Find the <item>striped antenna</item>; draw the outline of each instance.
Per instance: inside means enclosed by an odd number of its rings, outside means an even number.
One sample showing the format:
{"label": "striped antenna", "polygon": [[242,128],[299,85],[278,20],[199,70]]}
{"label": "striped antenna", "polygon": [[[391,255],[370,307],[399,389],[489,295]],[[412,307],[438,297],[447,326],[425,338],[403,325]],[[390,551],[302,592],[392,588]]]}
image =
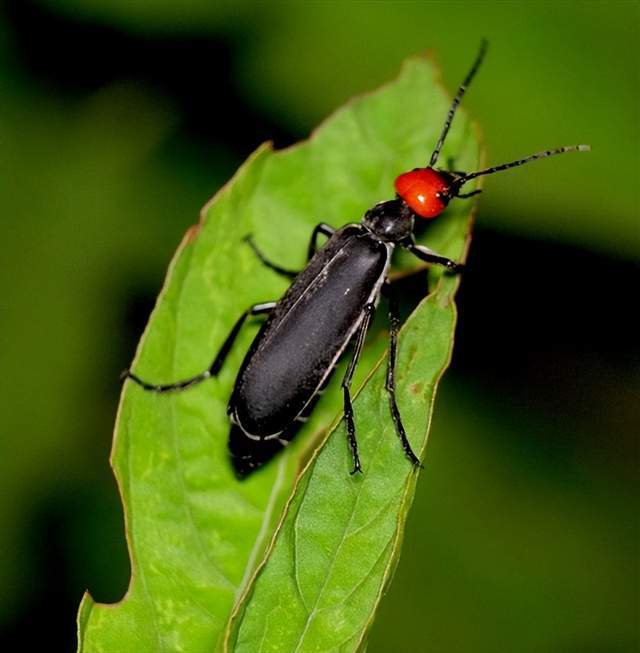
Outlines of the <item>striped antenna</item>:
{"label": "striped antenna", "polygon": [[450,128],[457,109],[470,83],[473,79],[482,62],[487,50],[488,42],[484,38],[481,42],[479,52],[473,65],[460,86],[456,95],[452,102],[446,119],[444,125],[429,162],[428,167],[433,167],[437,162],[440,152]]}
{"label": "striped antenna", "polygon": [[458,187],[470,180],[479,177],[515,167],[517,167],[535,160],[563,153],[576,151],[581,152],[589,152],[592,148],[588,145],[576,145],[572,146],[566,146],[539,152],[518,160],[492,167],[482,170],[466,174],[456,182]]}

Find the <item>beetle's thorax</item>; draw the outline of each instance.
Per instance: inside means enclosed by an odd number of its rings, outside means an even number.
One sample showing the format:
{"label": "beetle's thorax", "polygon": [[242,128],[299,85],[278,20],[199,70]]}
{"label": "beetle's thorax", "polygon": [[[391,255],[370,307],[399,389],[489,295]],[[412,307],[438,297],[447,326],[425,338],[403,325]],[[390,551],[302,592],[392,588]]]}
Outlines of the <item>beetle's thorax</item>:
{"label": "beetle's thorax", "polygon": [[413,231],[414,225],[414,214],[402,199],[395,199],[387,201],[380,202],[366,212],[362,221],[363,226],[382,241],[396,243],[403,241],[410,237]]}

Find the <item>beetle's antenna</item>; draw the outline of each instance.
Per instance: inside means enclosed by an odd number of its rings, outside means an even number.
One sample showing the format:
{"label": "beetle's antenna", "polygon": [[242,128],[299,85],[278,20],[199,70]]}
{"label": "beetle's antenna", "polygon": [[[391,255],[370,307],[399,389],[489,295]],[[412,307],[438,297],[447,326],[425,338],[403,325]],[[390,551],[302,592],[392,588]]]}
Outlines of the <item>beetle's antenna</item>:
{"label": "beetle's antenna", "polygon": [[460,86],[456,95],[453,100],[446,118],[444,125],[429,162],[428,167],[433,167],[436,163],[445,140],[453,120],[456,110],[462,99],[466,91],[468,86],[474,77],[481,64],[487,50],[488,44],[487,39],[482,39],[479,51],[475,61],[467,75]]}
{"label": "beetle's antenna", "polygon": [[517,167],[535,160],[563,153],[576,151],[581,152],[587,152],[591,150],[590,145],[576,145],[572,146],[566,146],[539,152],[518,160],[495,166],[482,170],[466,174],[456,183],[461,185],[474,178],[490,174],[515,167]]}

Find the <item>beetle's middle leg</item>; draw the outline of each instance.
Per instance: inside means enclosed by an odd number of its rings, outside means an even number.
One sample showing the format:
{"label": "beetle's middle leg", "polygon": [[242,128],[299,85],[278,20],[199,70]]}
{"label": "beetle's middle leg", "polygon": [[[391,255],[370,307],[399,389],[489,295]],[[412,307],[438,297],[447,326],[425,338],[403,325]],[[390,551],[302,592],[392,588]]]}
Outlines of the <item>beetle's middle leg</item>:
{"label": "beetle's middle leg", "polygon": [[396,432],[400,440],[406,456],[415,466],[421,466],[420,460],[413,451],[407,437],[401,418],[395,395],[395,365],[397,349],[397,340],[400,324],[398,303],[397,298],[393,293],[388,291],[389,305],[390,337],[390,342],[388,358],[386,381],[386,387],[389,397],[390,408],[394,423]]}
{"label": "beetle's middle leg", "polygon": [[250,235],[247,235],[244,239],[249,245],[259,260],[268,268],[288,278],[292,279],[296,277],[299,272],[284,268],[268,260],[266,257],[257,246]]}
{"label": "beetle's middle leg", "polygon": [[219,372],[230,351],[233,344],[239,333],[241,328],[248,317],[265,314],[269,313],[275,306],[277,302],[264,302],[266,303],[255,304],[245,311],[237,320],[208,369],[190,378],[173,383],[165,384],[154,384],[143,380],[129,370],[125,370],[122,375],[122,379],[130,379],[146,390],[161,393],[182,390],[197,384],[211,377],[215,377]]}
{"label": "beetle's middle leg", "polygon": [[375,308],[375,304],[366,304],[364,311],[364,315],[355,337],[355,345],[352,357],[342,382],[344,406],[344,412],[349,446],[352,454],[354,466],[351,475],[357,472],[362,473],[355,430],[353,407],[350,394],[350,386],[355,369],[365,341],[366,334]]}
{"label": "beetle's middle leg", "polygon": [[316,225],[313,231],[309,242],[307,254],[307,260],[310,260],[318,249],[318,235],[321,234],[330,237],[335,231],[335,229],[329,225],[325,223],[320,223]]}
{"label": "beetle's middle leg", "polygon": [[[300,272],[281,267],[274,263],[267,258],[256,245],[251,235],[247,235],[244,239],[249,245],[262,264],[276,272],[291,279],[295,278]],[[324,223],[317,224],[312,233],[307,250],[307,260],[310,260],[318,248],[318,236],[321,234],[330,237],[336,230],[329,225]]]}

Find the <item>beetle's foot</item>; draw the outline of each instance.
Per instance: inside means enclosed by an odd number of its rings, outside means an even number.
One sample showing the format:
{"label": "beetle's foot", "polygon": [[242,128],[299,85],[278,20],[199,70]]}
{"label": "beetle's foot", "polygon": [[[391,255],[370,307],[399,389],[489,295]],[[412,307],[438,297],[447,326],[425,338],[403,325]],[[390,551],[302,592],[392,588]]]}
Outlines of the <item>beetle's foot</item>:
{"label": "beetle's foot", "polygon": [[352,471],[350,473],[351,477],[357,473],[362,474],[363,472],[361,467],[360,462],[357,458],[354,462],[354,467]]}
{"label": "beetle's foot", "polygon": [[459,274],[463,272],[465,268],[465,264],[450,260],[446,265],[446,269],[447,273],[452,274]]}

